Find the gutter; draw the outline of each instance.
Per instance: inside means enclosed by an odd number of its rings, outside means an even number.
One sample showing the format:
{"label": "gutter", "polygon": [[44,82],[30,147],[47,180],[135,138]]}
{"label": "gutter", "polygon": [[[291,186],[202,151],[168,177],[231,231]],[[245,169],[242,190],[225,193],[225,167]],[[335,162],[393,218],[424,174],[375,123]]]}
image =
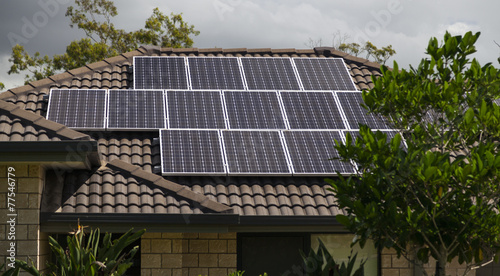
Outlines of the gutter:
{"label": "gutter", "polygon": [[218,213],[200,214],[149,214],[137,213],[133,214],[125,213],[56,213],[44,212],[40,214],[41,232],[67,232],[70,225],[75,229],[78,224],[93,227],[99,227],[102,231],[122,232],[132,228],[138,229],[145,228],[150,232],[258,232],[263,232],[270,231],[274,232],[301,231],[313,232],[318,231],[325,231],[333,229],[344,229],[343,225],[338,222],[334,216],[241,216],[237,214],[222,214]]}
{"label": "gutter", "polygon": [[0,163],[5,162],[14,163],[18,162],[41,163],[48,163],[57,166],[68,166],[88,169],[101,165],[97,141],[93,140],[69,140],[67,141],[12,141],[0,143]]}

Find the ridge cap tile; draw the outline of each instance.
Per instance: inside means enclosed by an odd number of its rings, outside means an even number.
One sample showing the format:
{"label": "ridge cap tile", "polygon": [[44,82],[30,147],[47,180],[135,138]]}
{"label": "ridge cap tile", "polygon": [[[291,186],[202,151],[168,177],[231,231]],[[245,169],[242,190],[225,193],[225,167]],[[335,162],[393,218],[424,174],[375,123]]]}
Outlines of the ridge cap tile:
{"label": "ridge cap tile", "polygon": [[30,85],[34,87],[35,88],[39,88],[45,86],[50,85],[54,83],[50,78],[45,78],[43,79],[37,80],[30,82]]}
{"label": "ridge cap tile", "polygon": [[[139,167],[123,161],[116,159],[112,161],[107,163],[106,166],[111,169],[116,170],[117,169],[121,171],[125,170],[125,174],[131,174],[132,177],[140,177],[137,175],[142,175],[147,174],[151,177],[144,178],[140,178],[147,181],[156,186],[169,190],[173,192],[177,195],[182,197],[188,200],[198,203],[202,206],[206,207],[201,204],[207,201],[211,201],[213,203],[209,204],[208,202],[204,204],[213,208],[207,208],[213,211],[218,212],[229,212],[230,207],[210,199],[206,196],[192,191],[188,187],[165,180],[160,176],[162,179],[154,177],[156,180],[154,183],[146,179],[154,178],[152,176],[158,176],[154,174],[143,170]],[[168,188],[170,187],[177,187],[177,184],[181,187],[177,192]],[[131,171],[136,173],[130,173]]]}
{"label": "ridge cap tile", "polygon": [[0,101],[0,109],[2,109],[8,111],[10,114],[13,110],[20,109],[20,107],[11,103],[1,100]]}
{"label": "ridge cap tile", "polygon": [[200,50],[199,48],[199,53],[223,53],[223,49],[221,48],[201,48]]}
{"label": "ridge cap tile", "polygon": [[246,48],[226,48],[228,49],[223,49],[223,53],[247,53],[248,49]]}
{"label": "ridge cap tile", "polygon": [[162,187],[175,192],[176,193],[181,190],[186,188],[186,187],[180,184],[167,180],[160,176],[162,178],[157,180],[152,184],[158,185],[156,186]]}
{"label": "ridge cap tile", "polygon": [[108,63],[110,65],[116,65],[114,64],[121,62],[119,61],[124,61],[128,60],[124,57],[120,55],[118,55],[116,56],[104,59],[104,61]]}
{"label": "ridge cap tile", "polygon": [[294,54],[296,53],[296,49],[294,48],[282,48],[278,49],[271,49],[272,53],[275,54]]}
{"label": "ridge cap tile", "polygon": [[32,112],[27,111],[20,108],[18,108],[10,111],[11,114],[18,117],[28,121],[34,122],[34,123],[41,119],[43,119],[43,117]]}
{"label": "ridge cap tile", "polygon": [[367,62],[362,65],[364,65],[369,67],[373,67],[379,69],[380,69],[380,68],[382,65],[376,62],[370,61]]}
{"label": "ridge cap tile", "polygon": [[67,71],[70,75],[75,76],[80,75],[90,70],[88,67],[84,66],[82,67],[80,67],[72,69]]}
{"label": "ridge cap tile", "polygon": [[160,49],[160,53],[171,53],[173,50],[173,48],[171,47],[164,47]]}
{"label": "ridge cap tile", "polygon": [[56,83],[62,80],[67,79],[69,78],[70,80],[73,76],[70,73],[66,72],[65,72],[58,74],[47,77],[50,79],[55,83]]}
{"label": "ridge cap tile", "polygon": [[172,48],[172,52],[177,53],[197,53],[199,51],[198,48]]}
{"label": "ridge cap tile", "polygon": [[74,140],[91,140],[90,136],[82,133],[75,130],[70,129],[66,127],[56,132],[59,136],[61,136]]}
{"label": "ridge cap tile", "polygon": [[6,91],[0,93],[0,100],[2,100],[17,96],[15,93],[13,93],[10,89]]}
{"label": "ridge cap tile", "polygon": [[248,48],[247,53],[272,53],[272,49],[270,48],[251,48],[253,49],[249,49]]}
{"label": "ridge cap tile", "polygon": [[105,62],[105,60],[102,60],[100,61],[88,64],[85,66],[91,69],[93,71],[109,66],[109,63]]}
{"label": "ridge cap tile", "polygon": [[32,85],[28,84],[18,87],[12,88],[6,91],[7,93],[7,91],[11,93],[15,96],[17,97],[18,94],[20,94],[28,92],[33,90],[35,88]]}
{"label": "ridge cap tile", "polygon": [[152,173],[150,173],[142,169],[138,166],[136,166],[132,165],[137,168],[132,171],[131,172],[132,176],[139,178],[143,180],[149,181],[149,182],[153,183],[163,177],[160,176]]}
{"label": "ridge cap tile", "polygon": [[141,52],[137,50],[134,50],[129,52],[123,53],[120,55],[124,57],[127,59],[129,59],[133,57],[134,56],[141,56],[145,55]]}

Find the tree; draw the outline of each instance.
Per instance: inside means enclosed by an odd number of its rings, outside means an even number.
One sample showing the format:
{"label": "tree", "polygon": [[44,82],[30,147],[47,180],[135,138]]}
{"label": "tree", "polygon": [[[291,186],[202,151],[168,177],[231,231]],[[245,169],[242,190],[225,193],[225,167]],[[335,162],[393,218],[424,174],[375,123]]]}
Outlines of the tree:
{"label": "tree", "polygon": [[[379,48],[369,41],[366,41],[364,45],[359,44],[354,42],[348,42],[351,37],[347,34],[342,34],[338,31],[333,34],[332,42],[332,46],[340,51],[342,51],[355,56],[364,56],[365,58],[381,64],[385,64],[389,58],[396,54],[396,51],[392,47],[392,45],[390,45]],[[305,44],[311,48],[318,47],[322,45],[324,41],[322,39],[314,40],[310,38],[308,43]]]}
{"label": "tree", "polygon": [[8,74],[17,74],[27,70],[24,83],[45,78],[59,71],[73,69],[114,56],[136,49],[141,44],[158,45],[164,47],[178,48],[183,47],[190,47],[194,44],[191,35],[198,35],[199,31],[195,30],[193,25],[189,25],[183,21],[182,14],[171,13],[170,17],[165,15],[157,8],[153,9],[153,14],[146,20],[144,29],[131,32],[116,28],[111,19],[118,14],[112,0],[75,0],[76,7],[71,6],[67,9],[66,16],[70,18],[72,28],[77,27],[85,32],[86,37],[72,42],[68,45],[64,54],[51,57],[36,52],[32,57],[21,45],[17,45],[12,48],[12,54],[9,60],[12,64]]}
{"label": "tree", "polygon": [[[336,148],[343,161],[354,161],[357,165],[357,174],[336,181],[329,180],[336,195],[338,206],[346,210],[347,216],[340,215],[336,218],[355,234],[361,247],[369,237],[380,247],[394,248],[398,255],[426,264],[432,256],[437,262],[437,275],[446,275],[446,263],[456,258],[467,267],[466,272],[492,260],[500,249],[500,214],[499,210],[500,190],[499,180],[500,170],[500,108],[494,101],[500,97],[500,84],[499,71],[490,64],[481,66],[476,59],[470,60],[469,56],[475,52],[474,44],[480,35],[469,32],[462,36],[452,36],[447,32],[441,45],[435,37],[431,39],[427,48],[428,58],[422,60],[417,68],[399,70],[395,61],[393,70],[382,67],[382,76],[374,79],[374,87],[369,91],[363,91],[363,98],[368,111],[383,117],[402,133],[389,140],[386,135],[361,125],[358,138],[346,135],[346,144],[337,143]],[[402,136],[407,143],[404,147]]]}

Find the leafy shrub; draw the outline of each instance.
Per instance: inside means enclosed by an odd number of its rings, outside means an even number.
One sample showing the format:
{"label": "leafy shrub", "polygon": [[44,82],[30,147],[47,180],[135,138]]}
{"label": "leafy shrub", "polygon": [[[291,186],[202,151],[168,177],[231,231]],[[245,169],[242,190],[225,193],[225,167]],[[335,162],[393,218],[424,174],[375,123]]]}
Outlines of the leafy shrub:
{"label": "leafy shrub", "polygon": [[[143,230],[133,233],[131,229],[116,240],[111,240],[111,233],[106,233],[101,242],[100,229],[90,230],[87,236],[83,226],[78,225],[78,229],[70,234],[67,238],[67,248],[62,247],[54,238],[49,237],[49,245],[56,258],[56,262],[48,264],[50,275],[67,276],[81,275],[92,276],[119,276],[124,274],[126,270],[132,266],[132,260],[139,249],[137,245],[128,252],[123,252],[125,248],[140,238],[146,232]],[[6,271],[2,276],[18,276],[20,268],[32,275],[37,276],[43,275],[33,266],[26,263],[28,262],[15,259],[16,267]]]}
{"label": "leafy shrub", "polygon": [[311,276],[364,276],[364,265],[366,262],[366,260],[362,260],[358,269],[354,270],[354,266],[356,262],[357,256],[357,252],[353,257],[351,250],[351,254],[348,258],[347,263],[336,263],[324,244],[319,238],[319,247],[316,253],[311,247],[308,257],[301,250],[300,253],[304,262],[304,267],[306,271],[306,275]]}

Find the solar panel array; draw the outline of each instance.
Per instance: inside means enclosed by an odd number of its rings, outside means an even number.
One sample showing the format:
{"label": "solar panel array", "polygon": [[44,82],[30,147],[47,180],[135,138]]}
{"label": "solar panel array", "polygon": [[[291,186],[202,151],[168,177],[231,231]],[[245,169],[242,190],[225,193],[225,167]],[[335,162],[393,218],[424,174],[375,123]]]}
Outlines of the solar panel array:
{"label": "solar panel array", "polygon": [[354,165],[330,159],[339,156],[334,147],[335,140],[342,140],[346,132],[357,133],[359,123],[366,124],[373,128],[395,133],[383,120],[367,113],[360,105],[362,101],[361,92],[357,90],[342,59],[326,58],[258,58],[236,57],[134,57],[134,90],[51,90],[47,118],[74,128],[85,130],[156,131],[160,128],[160,143],[163,175],[194,175],[199,174],[230,175],[331,175],[337,172],[349,174],[354,172]]}
{"label": "solar panel array", "polygon": [[357,90],[342,58],[310,58],[260,57],[141,57],[135,56],[134,61],[134,89],[180,89],[209,90],[213,89],[224,90],[247,90],[314,91],[349,90]]}

